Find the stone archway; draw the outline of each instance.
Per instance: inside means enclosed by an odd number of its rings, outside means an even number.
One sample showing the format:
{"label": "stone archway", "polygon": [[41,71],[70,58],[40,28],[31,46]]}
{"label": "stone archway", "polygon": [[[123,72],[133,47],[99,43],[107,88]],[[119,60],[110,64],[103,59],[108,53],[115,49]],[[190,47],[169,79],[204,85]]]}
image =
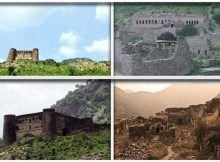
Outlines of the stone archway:
{"label": "stone archway", "polygon": [[160,127],[156,127],[155,133],[156,132],[158,135],[160,132]]}
{"label": "stone archway", "polygon": [[179,118],[181,119],[178,119],[178,125],[182,125],[183,123],[183,119]]}

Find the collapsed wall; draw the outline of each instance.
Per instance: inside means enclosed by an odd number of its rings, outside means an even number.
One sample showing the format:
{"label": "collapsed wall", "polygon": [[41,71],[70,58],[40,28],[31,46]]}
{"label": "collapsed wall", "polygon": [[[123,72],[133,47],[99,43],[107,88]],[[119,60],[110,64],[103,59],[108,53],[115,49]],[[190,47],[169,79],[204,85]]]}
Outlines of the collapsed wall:
{"label": "collapsed wall", "polygon": [[135,60],[135,56],[130,56],[133,57],[132,70],[132,75],[185,75],[190,72],[190,70],[194,68],[192,57],[189,47],[186,41],[183,37],[178,37],[178,38],[175,51],[174,56],[171,57],[166,59],[157,59],[159,60],[146,61],[141,64],[141,63]]}

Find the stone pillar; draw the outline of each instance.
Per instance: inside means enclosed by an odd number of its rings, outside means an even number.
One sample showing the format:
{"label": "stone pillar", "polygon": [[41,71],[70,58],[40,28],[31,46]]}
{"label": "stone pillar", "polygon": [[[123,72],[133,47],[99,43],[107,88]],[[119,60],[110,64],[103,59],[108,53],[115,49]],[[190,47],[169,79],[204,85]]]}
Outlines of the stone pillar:
{"label": "stone pillar", "polygon": [[164,50],[166,46],[166,43],[162,43],[163,47]]}
{"label": "stone pillar", "polygon": [[54,109],[50,109],[50,108],[48,109],[43,109],[43,113],[42,128],[42,136],[47,139],[49,139],[55,137],[57,135],[56,122],[56,113]]}
{"label": "stone pillar", "polygon": [[35,47],[32,51],[32,55],[33,61],[39,61],[39,55],[38,51],[40,51],[36,48]]}
{"label": "stone pillar", "polygon": [[16,58],[16,54],[17,52],[15,48],[11,48],[8,55],[7,62],[12,63]]}
{"label": "stone pillar", "polygon": [[15,129],[16,121],[16,116],[14,115],[5,115],[4,118],[3,134],[3,143],[4,145],[8,145],[16,141],[16,129],[15,131],[16,127]]}

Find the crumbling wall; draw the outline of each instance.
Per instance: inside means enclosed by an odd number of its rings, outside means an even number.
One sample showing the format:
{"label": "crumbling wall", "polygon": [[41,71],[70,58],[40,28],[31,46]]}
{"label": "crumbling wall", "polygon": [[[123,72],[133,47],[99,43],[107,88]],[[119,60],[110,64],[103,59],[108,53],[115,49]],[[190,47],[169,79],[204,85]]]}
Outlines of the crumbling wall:
{"label": "crumbling wall", "polygon": [[31,134],[37,136],[42,136],[42,113],[33,113],[35,114],[25,115],[17,116],[16,119],[16,138],[17,140],[21,138],[26,134]]}
{"label": "crumbling wall", "polygon": [[[191,53],[190,52],[189,47],[186,41],[183,37],[179,37],[177,43],[175,52],[174,56],[166,59],[157,60],[149,61],[145,61],[142,67],[139,61],[137,64],[137,61],[132,64],[132,75],[185,75],[190,72],[190,70],[194,67]],[[134,68],[137,67],[138,65],[138,68]]]}

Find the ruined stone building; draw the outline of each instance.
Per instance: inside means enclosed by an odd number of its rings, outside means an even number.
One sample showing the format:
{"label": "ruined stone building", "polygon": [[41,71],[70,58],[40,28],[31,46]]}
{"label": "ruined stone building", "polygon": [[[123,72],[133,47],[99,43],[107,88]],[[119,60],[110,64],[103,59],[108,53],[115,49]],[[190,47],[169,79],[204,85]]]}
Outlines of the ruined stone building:
{"label": "ruined stone building", "polygon": [[18,116],[14,115],[5,115],[4,118],[3,141],[4,145],[7,145],[12,143],[20,139],[26,135],[26,134],[30,134],[41,137],[47,139],[54,138],[52,137],[58,136],[62,136],[80,133],[81,132],[87,132],[87,133],[99,130],[102,126],[94,123],[92,118],[82,118],[82,119],[69,116],[58,113],[53,109],[43,109],[43,112],[21,115]]}
{"label": "ruined stone building", "polygon": [[155,28],[165,28],[169,27],[172,28],[181,27],[185,25],[192,24],[197,26],[198,27],[207,28],[208,26],[208,19],[206,16],[192,15],[188,14],[170,13],[154,13],[150,15],[136,16],[132,16],[131,18],[131,22],[132,26],[140,27]]}
{"label": "ruined stone building", "polygon": [[[220,58],[220,52],[217,51],[213,51],[212,47],[219,44],[220,40],[220,33],[218,32],[214,33],[209,30],[209,19],[205,16],[171,13],[153,13],[150,15],[134,15],[129,18],[130,23],[115,32],[115,70],[117,75],[188,75],[196,65],[193,63],[192,58],[196,56],[208,56],[216,58]],[[194,36],[188,36],[181,38],[177,36],[177,31],[186,25],[191,25],[195,26],[198,30],[199,34]],[[165,35],[167,34],[172,34],[177,40],[159,39],[161,35]]]}
{"label": "ruined stone building", "polygon": [[184,75],[190,72],[190,70],[194,68],[191,51],[184,37],[180,37],[176,38],[172,33],[168,32],[162,34],[152,43],[148,43],[141,41],[135,44],[131,44],[125,45],[122,49],[122,56],[117,56],[115,57],[121,61],[120,73],[128,75]]}
{"label": "ruined stone building", "polygon": [[31,51],[19,51],[14,48],[11,48],[8,55],[7,62],[11,63],[17,60],[29,60],[38,61],[39,59],[39,55],[38,50],[39,49],[35,48]]}
{"label": "ruined stone building", "polygon": [[[118,119],[115,125],[115,135],[119,135],[124,133],[128,134],[129,139],[132,140],[137,141],[141,139],[147,140],[153,142],[155,138],[166,144],[170,144],[182,137],[179,133],[181,129],[190,128],[189,132],[197,127],[197,121],[201,119],[206,122],[206,127],[201,141],[199,142],[200,146],[200,152],[205,154],[210,155],[214,158],[220,159],[220,97],[218,96],[203,104],[191,105],[187,107],[175,107],[167,108],[163,111],[156,113],[156,115],[148,118],[141,117],[141,116],[129,118]],[[115,143],[116,149],[119,149],[119,144]]]}

